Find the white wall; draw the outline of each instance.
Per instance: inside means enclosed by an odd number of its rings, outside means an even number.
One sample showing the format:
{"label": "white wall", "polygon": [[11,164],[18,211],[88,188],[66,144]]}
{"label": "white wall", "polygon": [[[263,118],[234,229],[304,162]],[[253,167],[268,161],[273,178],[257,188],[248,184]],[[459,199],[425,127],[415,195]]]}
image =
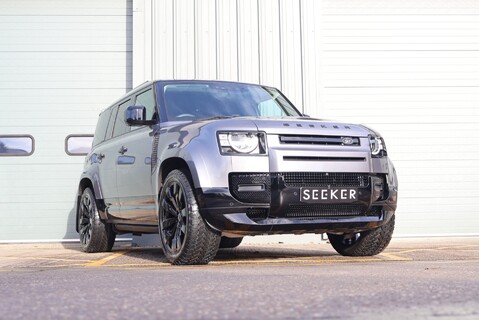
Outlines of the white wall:
{"label": "white wall", "polygon": [[479,112],[479,1],[444,1],[408,0],[404,1],[354,0],[173,0],[158,1],[137,0],[134,4],[134,20],[139,21],[145,32],[135,32],[134,45],[135,58],[133,77],[136,84],[149,79],[191,78],[233,80],[266,84],[278,87],[303,111],[313,116],[369,124],[384,134],[391,157],[397,165],[400,183],[400,198],[397,220],[397,235],[479,234],[479,210],[475,205],[479,200]]}
{"label": "white wall", "polygon": [[84,156],[69,157],[64,150],[65,138],[70,134],[92,134],[100,111],[131,88],[131,32],[131,1],[99,1],[1,0],[0,5],[0,99],[1,103],[0,134],[31,134],[35,139],[35,153],[28,157],[0,157],[0,241],[60,239],[77,239],[72,212],[74,198],[83,163]]}

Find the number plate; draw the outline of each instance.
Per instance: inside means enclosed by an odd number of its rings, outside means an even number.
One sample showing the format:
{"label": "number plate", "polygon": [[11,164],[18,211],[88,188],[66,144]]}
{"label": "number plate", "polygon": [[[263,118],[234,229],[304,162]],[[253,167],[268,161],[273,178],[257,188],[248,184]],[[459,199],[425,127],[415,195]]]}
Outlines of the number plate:
{"label": "number plate", "polygon": [[329,189],[325,188],[300,188],[300,202],[317,203],[322,203],[348,202],[352,202],[358,199],[358,192],[356,188],[333,188]]}

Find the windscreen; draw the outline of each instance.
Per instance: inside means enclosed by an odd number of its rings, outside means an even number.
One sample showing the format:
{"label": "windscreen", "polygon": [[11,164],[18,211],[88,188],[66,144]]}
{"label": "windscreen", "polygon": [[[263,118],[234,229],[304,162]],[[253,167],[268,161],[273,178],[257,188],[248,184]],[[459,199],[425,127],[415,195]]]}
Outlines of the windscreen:
{"label": "windscreen", "polygon": [[240,117],[244,116],[265,117],[276,117],[301,116],[299,112],[288,101],[278,90],[272,88],[255,85],[219,82],[215,83],[209,82],[205,83],[199,82],[194,82],[188,83],[182,82],[178,83],[166,84],[162,87],[165,112],[168,121],[182,121],[206,119],[220,117]]}

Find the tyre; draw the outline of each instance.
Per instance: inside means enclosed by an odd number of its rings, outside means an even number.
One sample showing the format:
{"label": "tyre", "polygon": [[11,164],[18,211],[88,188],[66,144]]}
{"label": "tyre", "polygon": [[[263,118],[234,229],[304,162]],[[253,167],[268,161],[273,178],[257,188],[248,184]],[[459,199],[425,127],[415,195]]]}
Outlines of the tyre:
{"label": "tyre", "polygon": [[199,210],[191,184],[185,173],[179,170],[173,170],[167,176],[160,194],[159,201],[159,232],[164,253],[169,262],[176,265],[186,265],[207,264],[214,258],[218,250],[221,236],[210,231],[205,224],[200,214]]}
{"label": "tyre", "polygon": [[372,256],[380,253],[388,246],[393,234],[395,223],[395,216],[393,215],[391,219],[385,224],[373,230],[361,232],[352,235],[342,235],[328,234],[329,241],[335,250],[340,254],[346,256]]}
{"label": "tyre", "polygon": [[78,213],[78,227],[81,247],[84,252],[106,252],[111,250],[115,241],[116,235],[111,226],[111,225],[101,220],[99,214],[96,204],[94,194],[90,188],[85,188],[80,199]]}
{"label": "tyre", "polygon": [[243,239],[242,237],[240,238],[235,238],[221,237],[221,239],[219,247],[222,248],[234,248],[240,245]]}

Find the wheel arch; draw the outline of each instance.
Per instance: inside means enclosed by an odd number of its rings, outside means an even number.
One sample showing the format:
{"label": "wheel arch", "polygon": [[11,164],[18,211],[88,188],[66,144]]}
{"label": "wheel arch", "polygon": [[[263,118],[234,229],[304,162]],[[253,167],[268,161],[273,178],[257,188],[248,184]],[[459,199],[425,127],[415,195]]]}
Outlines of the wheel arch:
{"label": "wheel arch", "polygon": [[181,170],[187,175],[194,188],[194,181],[192,175],[192,171],[185,160],[179,157],[172,157],[162,161],[160,167],[158,181],[159,191],[161,190],[164,181],[169,173],[174,170]]}

